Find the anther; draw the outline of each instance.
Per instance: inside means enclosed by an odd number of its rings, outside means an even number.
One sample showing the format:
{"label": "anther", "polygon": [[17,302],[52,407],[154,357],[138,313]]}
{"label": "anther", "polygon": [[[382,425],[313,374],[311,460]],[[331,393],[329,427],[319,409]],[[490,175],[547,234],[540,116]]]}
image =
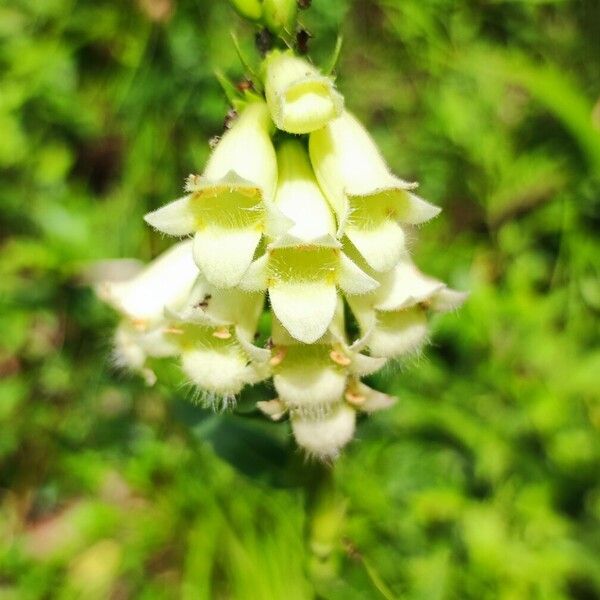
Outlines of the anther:
{"label": "anther", "polygon": [[276,366],[280,365],[283,361],[287,353],[287,348],[283,347],[277,347],[274,349],[274,353],[268,363],[272,366]]}
{"label": "anther", "polygon": [[341,366],[347,366],[351,364],[351,359],[343,353],[338,350],[333,349],[329,354],[332,361]]}
{"label": "anther", "polygon": [[232,336],[231,332],[225,327],[219,327],[213,331],[212,336],[218,339],[227,340],[225,339],[230,339]]}

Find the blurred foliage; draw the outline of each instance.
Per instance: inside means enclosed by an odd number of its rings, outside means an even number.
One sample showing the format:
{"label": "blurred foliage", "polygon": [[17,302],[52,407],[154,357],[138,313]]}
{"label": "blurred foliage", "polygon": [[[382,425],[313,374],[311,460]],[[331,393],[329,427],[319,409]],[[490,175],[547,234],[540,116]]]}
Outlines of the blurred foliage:
{"label": "blurred foliage", "polygon": [[251,390],[237,414],[212,415],[189,402],[190,390],[180,388],[177,370],[163,365],[162,383],[152,389],[111,367],[109,342],[115,316],[95,299],[81,275],[90,261],[104,257],[153,256],[168,244],[143,224],[142,214],[178,195],[187,172],[201,170],[211,136],[220,134],[227,105],[212,73],[215,66],[234,77],[243,75],[229,33],[235,29],[246,54],[253,55],[252,34],[220,0],[78,0],[7,0],[0,9],[0,598],[140,598],[365,599],[591,599],[600,597],[600,350],[598,346],[600,183],[600,4],[595,0],[316,0],[303,15],[317,62],[328,63],[340,25],[345,38],[338,83],[352,109],[368,123],[390,163],[402,177],[422,181],[422,194],[445,208],[443,215],[412,238],[418,265],[473,295],[460,313],[437,318],[431,347],[419,359],[387,371],[374,382],[401,398],[395,409],[361,422],[358,437],[335,467],[335,482],[313,489],[323,474],[295,453],[286,427],[255,418],[250,402],[266,390]]}

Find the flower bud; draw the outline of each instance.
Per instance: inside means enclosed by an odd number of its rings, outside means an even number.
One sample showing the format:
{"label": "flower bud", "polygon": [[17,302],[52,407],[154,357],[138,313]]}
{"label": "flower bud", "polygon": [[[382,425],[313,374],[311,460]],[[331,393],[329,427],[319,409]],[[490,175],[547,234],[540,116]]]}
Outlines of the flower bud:
{"label": "flower bud", "polygon": [[181,236],[194,233],[193,255],[196,263],[208,281],[218,287],[230,288],[237,285],[250,264],[266,225],[266,204],[272,201],[277,179],[277,167],[275,154],[270,137],[271,123],[266,105],[257,101],[249,104],[221,140],[210,157],[202,176],[190,176],[186,188],[189,194],[145,216],[145,220],[155,228],[167,234]]}
{"label": "flower bud", "polygon": [[304,59],[297,57],[290,51],[273,50],[266,58],[264,64],[264,76],[266,99],[274,122],[278,128],[289,133],[302,134],[316,130],[324,126],[332,119],[340,115],[343,109],[344,99],[337,91],[331,78],[323,75],[312,65]]}
{"label": "flower bud", "polygon": [[231,4],[234,8],[241,16],[253,21],[257,21],[261,19],[263,11],[262,0],[230,0]]}
{"label": "flower bud", "polygon": [[345,111],[340,117],[328,123],[326,127],[312,133],[309,142],[310,157],[317,180],[336,214],[339,228],[338,238],[345,234],[373,269],[382,273],[392,268],[398,261],[405,248],[405,237],[399,223],[417,224],[426,221],[439,213],[440,209],[428,203],[409,191],[416,186],[393,176],[370,135],[354,116]]}
{"label": "flower bud", "polygon": [[264,21],[269,30],[276,35],[285,32],[289,33],[294,31],[298,7],[297,0],[263,0],[263,15]]}

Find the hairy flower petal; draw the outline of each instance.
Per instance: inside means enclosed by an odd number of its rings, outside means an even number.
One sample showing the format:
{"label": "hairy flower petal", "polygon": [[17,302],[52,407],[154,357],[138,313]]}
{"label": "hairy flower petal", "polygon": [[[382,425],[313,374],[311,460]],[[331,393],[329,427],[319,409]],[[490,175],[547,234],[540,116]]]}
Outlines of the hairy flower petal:
{"label": "hairy flower petal", "polygon": [[342,403],[329,415],[321,419],[309,419],[298,416],[291,416],[292,430],[297,443],[309,454],[323,460],[331,460],[337,458],[341,450],[352,438],[354,434],[356,421],[356,411]]}
{"label": "hairy flower petal", "polygon": [[283,325],[294,338],[305,343],[310,344],[315,342],[324,335],[334,315],[337,301],[337,294],[335,285],[318,281],[310,282],[293,282],[279,281],[269,288],[269,298],[274,312]]}
{"label": "hairy flower petal", "polygon": [[210,282],[219,287],[230,288],[237,285],[251,264],[254,253],[260,241],[262,232],[252,229],[228,229],[214,226],[197,233],[194,238],[193,256],[196,263],[200,268],[203,274]]}
{"label": "hairy flower petal", "polygon": [[345,111],[341,116],[330,122],[324,127],[311,133],[309,141],[310,157],[318,182],[336,214],[338,225],[338,237],[346,234],[372,268],[378,271],[386,271],[392,268],[404,249],[404,235],[398,223],[418,224],[434,217],[440,209],[428,203],[409,191],[414,185],[398,178],[392,174],[371,137],[357,119]]}

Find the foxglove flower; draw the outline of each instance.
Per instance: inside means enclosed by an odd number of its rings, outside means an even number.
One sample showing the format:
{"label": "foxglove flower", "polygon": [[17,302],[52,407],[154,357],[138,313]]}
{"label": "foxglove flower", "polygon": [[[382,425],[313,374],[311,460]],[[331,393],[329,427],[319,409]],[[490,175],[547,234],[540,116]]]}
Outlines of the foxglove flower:
{"label": "foxglove flower", "polygon": [[266,98],[274,122],[278,129],[295,134],[304,134],[321,128],[331,120],[339,116],[343,109],[344,99],[335,88],[332,78],[324,75],[306,60],[296,56],[290,51],[273,50],[266,58],[264,64],[264,77]]}
{"label": "foxglove flower", "polygon": [[229,131],[225,133],[210,157],[202,176],[190,176],[186,187],[187,195],[145,216],[150,225],[167,234],[179,236],[194,234],[193,252],[196,263],[208,281],[216,286],[228,288],[237,285],[250,264],[266,227],[268,204],[272,201],[277,179],[276,157],[270,137],[271,123],[266,105],[260,100],[248,104]]}
{"label": "foxglove flower", "polygon": [[[270,362],[273,373],[273,382],[280,401],[286,410],[306,418],[317,419],[328,414],[333,406],[343,401],[345,392],[350,380],[371,374],[382,368],[386,362],[386,358],[376,358],[362,354],[356,346],[348,346],[343,336],[338,333],[339,327],[332,326],[327,334],[316,344],[304,344],[291,337],[275,318],[272,330],[272,355]],[[340,300],[336,312],[336,321],[343,319],[343,307]]]}
{"label": "foxglove flower", "polygon": [[192,241],[185,241],[175,245],[149,264],[137,274],[124,281],[106,281],[97,286],[97,294],[122,315],[122,321],[117,330],[115,337],[115,359],[118,365],[140,372],[149,384],[153,384],[156,376],[146,365],[147,357],[165,357],[177,354],[177,348],[165,335],[164,331],[168,324],[165,314],[165,309],[175,311],[185,306],[198,275],[198,270],[192,258]]}
{"label": "foxglove flower", "polygon": [[271,363],[273,374],[273,383],[279,398],[258,403],[259,409],[276,421],[289,412],[297,443],[309,453],[322,459],[334,458],[342,447],[351,439],[354,429],[355,411],[372,412],[389,406],[395,401],[391,397],[372,390],[360,382],[359,378],[378,371],[386,362],[386,358],[376,358],[360,353],[361,342],[349,347],[344,338],[343,307],[340,300],[334,321],[327,335],[318,344],[306,345],[294,340],[276,320],[273,325],[272,337],[273,343]]}
{"label": "foxglove flower", "polygon": [[256,383],[269,375],[268,360],[270,356],[269,351],[254,346],[253,339],[264,302],[264,294],[221,289],[213,287],[201,275],[197,280],[185,306],[179,311],[167,311],[169,326],[166,331],[168,338],[177,348],[184,372],[210,403],[221,401],[226,405],[247,385]]}
{"label": "foxglove flower", "polygon": [[295,140],[287,140],[278,148],[279,182],[274,205],[291,225],[288,231],[269,244],[266,253],[254,262],[240,283],[242,289],[253,290],[268,289],[272,309],[285,328],[295,339],[308,344],[314,343],[324,335],[332,321],[337,304],[337,286],[347,294],[363,294],[374,289],[378,285],[376,281],[364,273],[341,251],[341,243],[335,239],[335,222],[328,206],[314,178],[306,152],[301,143]]}
{"label": "foxglove flower", "polygon": [[395,358],[418,351],[426,341],[428,335],[427,308],[438,312],[447,312],[458,308],[466,301],[467,294],[450,289],[443,283],[420,272],[408,257],[404,256],[394,269],[380,277],[381,285],[374,293],[347,299],[362,332],[367,339],[367,345],[373,355],[391,358]]}
{"label": "foxglove flower", "polygon": [[335,405],[324,415],[318,418],[312,418],[297,412],[290,412],[290,418],[293,434],[297,443],[310,456],[323,460],[329,461],[338,457],[342,448],[352,440],[355,431],[357,412],[370,413],[388,408],[394,404],[397,399],[372,389],[354,379],[348,386],[344,395],[344,401]]}
{"label": "foxglove flower", "polygon": [[310,135],[309,145],[311,161],[320,186],[335,212],[338,222],[338,238],[345,234],[374,270],[383,272],[392,268],[398,261],[405,248],[405,236],[400,224],[419,224],[437,215],[441,210],[410,192],[416,186],[393,175],[390,171],[371,136],[353,115],[346,111],[341,116]]}

